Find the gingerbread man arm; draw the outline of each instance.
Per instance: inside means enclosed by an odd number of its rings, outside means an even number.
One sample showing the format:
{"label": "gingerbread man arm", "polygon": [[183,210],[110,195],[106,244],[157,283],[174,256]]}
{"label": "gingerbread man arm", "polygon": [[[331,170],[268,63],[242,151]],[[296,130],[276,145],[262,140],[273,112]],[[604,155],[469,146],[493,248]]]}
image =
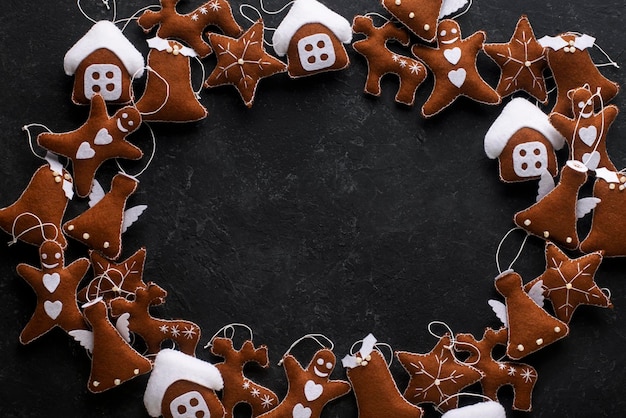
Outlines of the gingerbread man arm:
{"label": "gingerbread man arm", "polygon": [[92,98],[92,102],[89,116],[88,120],[97,120],[101,119],[105,121],[109,119],[106,106],[106,103],[103,97],[99,94],[95,94]]}
{"label": "gingerbread man arm", "polygon": [[293,380],[291,379],[297,379],[298,375],[305,372],[305,371],[295,357],[291,356],[292,355],[288,355],[283,358],[283,364],[287,377],[288,382]]}
{"label": "gingerbread man arm", "polygon": [[328,392],[331,395],[329,396],[330,400],[338,398],[345,395],[351,391],[351,385],[344,381],[338,381],[333,380],[327,382],[329,383],[324,384],[325,388],[324,390]]}
{"label": "gingerbread man arm", "polygon": [[439,60],[441,59],[441,53],[439,49],[436,49],[429,47],[415,44],[411,50],[413,55],[425,62],[427,65],[431,66]]}
{"label": "gingerbread man arm", "polygon": [[481,50],[486,39],[486,33],[483,31],[478,31],[473,34],[467,38],[463,40],[463,43],[467,43],[469,45],[476,51]]}
{"label": "gingerbread man arm", "polygon": [[67,271],[70,273],[72,277],[76,277],[78,279],[77,284],[84,276],[88,270],[92,263],[86,258],[80,258],[72,263],[66,267]]}
{"label": "gingerbread man arm", "polygon": [[20,263],[16,268],[18,275],[26,281],[32,286],[36,283],[41,276],[42,275],[42,271],[34,267],[24,263]]}
{"label": "gingerbread man arm", "polygon": [[613,123],[617,116],[619,112],[619,109],[614,105],[608,105],[603,109],[605,121],[605,127],[609,126]]}

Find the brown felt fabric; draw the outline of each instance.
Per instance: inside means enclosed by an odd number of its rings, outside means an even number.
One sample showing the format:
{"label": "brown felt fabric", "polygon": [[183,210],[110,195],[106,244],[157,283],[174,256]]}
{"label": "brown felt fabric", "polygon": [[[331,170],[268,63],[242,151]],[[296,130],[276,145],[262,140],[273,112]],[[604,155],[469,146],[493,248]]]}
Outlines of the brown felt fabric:
{"label": "brown felt fabric", "polygon": [[540,132],[528,127],[523,127],[516,132],[508,141],[506,146],[498,158],[499,166],[499,175],[501,180],[505,182],[516,182],[534,180],[538,179],[542,176],[521,177],[515,172],[514,165],[513,154],[515,147],[521,144],[534,142],[538,142],[544,145],[547,152],[547,164],[545,168],[551,176],[555,177],[558,173],[558,163],[554,147],[550,141]]}
{"label": "brown felt fabric", "polygon": [[[225,414],[224,408],[217,396],[215,391],[187,380],[177,380],[168,387],[163,397],[161,404],[161,409],[163,418],[177,418],[182,416],[194,416],[216,418],[223,418]],[[198,396],[202,398],[210,415],[205,415],[206,411],[200,402]],[[185,395],[189,395],[189,403],[182,402],[181,399],[186,399]],[[195,411],[197,414],[189,415]],[[177,399],[182,396],[184,398]]]}
{"label": "brown felt fabric", "polygon": [[121,73],[121,94],[119,98],[115,100],[107,101],[108,103],[117,104],[127,104],[132,101],[131,78],[134,74],[129,74],[125,66],[122,62],[114,53],[107,49],[102,48],[96,50],[80,63],[76,70],[72,95],[72,100],[75,104],[84,105],[90,104],[93,93],[89,92],[89,99],[84,90],[85,79],[85,72],[88,67],[93,64],[109,64],[117,66]]}
{"label": "brown felt fabric", "polygon": [[382,6],[404,25],[416,35],[423,40],[429,42],[433,41],[437,34],[437,27],[439,15],[442,6],[443,0],[402,0],[399,5],[397,0],[381,0]]}

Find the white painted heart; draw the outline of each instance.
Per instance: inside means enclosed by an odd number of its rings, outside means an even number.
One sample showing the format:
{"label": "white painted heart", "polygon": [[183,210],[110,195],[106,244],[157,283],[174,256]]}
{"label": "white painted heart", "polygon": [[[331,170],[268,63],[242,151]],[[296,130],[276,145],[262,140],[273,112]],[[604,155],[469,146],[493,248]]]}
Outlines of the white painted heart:
{"label": "white painted heart", "polygon": [[57,288],[60,282],[60,277],[59,273],[54,273],[52,274],[44,274],[43,277],[43,283],[46,289],[51,293],[53,293]]}
{"label": "white painted heart", "polygon": [[63,306],[61,301],[55,301],[53,302],[49,301],[45,301],[44,304],[44,310],[45,312],[50,318],[54,320],[58,317],[62,310]]}
{"label": "white painted heart", "polygon": [[597,169],[600,162],[601,157],[599,151],[595,151],[591,153],[587,153],[583,154],[582,159],[583,164],[589,169],[594,171]]}
{"label": "white painted heart", "polygon": [[596,140],[597,138],[597,129],[596,127],[592,125],[593,126],[583,127],[579,129],[579,135],[582,141],[588,146],[592,146]]}
{"label": "white painted heart", "polygon": [[101,128],[97,133],[93,143],[96,145],[106,145],[110,144],[113,140],[112,136],[111,136],[106,128]]}
{"label": "white painted heart", "polygon": [[311,408],[305,407],[300,403],[297,403],[293,409],[292,413],[292,417],[295,418],[310,418],[312,414]]}
{"label": "white painted heart", "polygon": [[464,84],[466,77],[466,70],[462,68],[459,69],[450,71],[448,74],[448,78],[452,84],[458,88],[459,88]]}
{"label": "white painted heart", "polygon": [[88,142],[82,142],[78,149],[76,154],[76,158],[79,159],[84,160],[93,158],[95,155],[95,151],[93,150]]}
{"label": "white painted heart", "polygon": [[445,50],[444,52],[444,56],[449,63],[453,65],[456,65],[459,61],[461,57],[462,53],[461,49],[459,47],[455,47],[455,48]]}
{"label": "white painted heart", "polygon": [[316,384],[313,380],[308,380],[305,384],[304,389],[304,393],[307,400],[311,402],[317,399],[322,395],[323,391],[323,386],[320,384]]}

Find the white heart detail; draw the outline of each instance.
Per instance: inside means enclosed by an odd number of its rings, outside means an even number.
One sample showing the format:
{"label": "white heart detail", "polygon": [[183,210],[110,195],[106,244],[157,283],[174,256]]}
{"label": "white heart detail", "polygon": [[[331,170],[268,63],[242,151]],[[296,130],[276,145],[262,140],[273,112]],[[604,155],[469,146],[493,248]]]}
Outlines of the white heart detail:
{"label": "white heart detail", "polygon": [[76,154],[76,158],[84,160],[93,158],[95,155],[95,151],[93,150],[88,142],[82,142]]}
{"label": "white heart detail", "polygon": [[46,289],[51,293],[53,293],[57,288],[60,282],[60,276],[57,272],[52,274],[44,274],[43,277],[43,283]]}
{"label": "white heart detail", "polygon": [[49,317],[53,320],[54,320],[58,317],[62,310],[63,306],[61,301],[56,301],[52,302],[48,301],[44,301],[44,310]]}
{"label": "white heart detail", "polygon": [[579,129],[579,135],[582,141],[588,146],[592,146],[596,140],[597,138],[597,129],[595,126],[591,125],[592,126],[584,127]]}
{"label": "white heart detail", "polygon": [[307,400],[311,402],[317,399],[322,395],[323,391],[323,386],[320,384],[316,384],[313,380],[308,380],[305,384],[304,389],[304,393]]}
{"label": "white heart detail", "polygon": [[297,403],[293,409],[292,413],[292,417],[295,418],[310,418],[312,413],[311,409],[307,407],[304,407],[301,403]]}
{"label": "white heart detail", "polygon": [[110,144],[113,140],[112,136],[111,136],[106,128],[101,128],[97,133],[93,143],[96,145],[106,145]]}
{"label": "white heart detail", "polygon": [[601,156],[599,152],[595,151],[591,153],[587,153],[583,154],[582,159],[583,164],[590,170],[594,171],[597,169],[600,162]]}
{"label": "white heart detail", "polygon": [[449,63],[453,65],[456,65],[459,61],[461,57],[462,53],[461,49],[459,47],[455,47],[455,48],[445,50],[444,52],[444,56]]}
{"label": "white heart detail", "polygon": [[466,77],[466,70],[462,68],[459,69],[450,71],[448,74],[448,78],[452,84],[458,88],[459,88],[464,84]]}

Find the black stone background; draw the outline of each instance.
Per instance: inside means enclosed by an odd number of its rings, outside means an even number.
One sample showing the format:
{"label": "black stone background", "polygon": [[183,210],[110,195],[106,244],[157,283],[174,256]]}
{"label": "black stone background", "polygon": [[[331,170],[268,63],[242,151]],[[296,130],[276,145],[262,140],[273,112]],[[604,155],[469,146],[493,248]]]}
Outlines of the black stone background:
{"label": "black stone background", "polygon": [[[202,91],[202,101],[211,114],[205,120],[190,124],[153,124],[158,144],[155,158],[129,204],[148,204],[147,212],[123,237],[125,258],[144,245],[149,249],[144,278],[158,283],[170,292],[166,304],[153,310],[154,316],[194,320],[203,330],[202,346],[222,325],[243,321],[255,330],[255,343],[269,345],[271,368],[267,371],[252,366],[246,373],[283,396],[287,389],[283,369],[275,364],[292,342],[306,333],[323,333],[334,340],[338,360],[346,354],[353,342],[372,332],[395,349],[426,353],[437,343],[427,330],[429,321],[445,321],[454,331],[481,334],[485,327],[500,325],[486,302],[499,296],[491,283],[497,272],[494,260],[497,245],[512,225],[512,215],[533,203],[536,184],[506,185],[498,180],[496,163],[484,156],[483,136],[502,108],[479,105],[463,99],[432,120],[423,120],[418,111],[432,88],[432,77],[419,89],[415,109],[394,103],[397,82],[391,76],[384,81],[380,99],[362,94],[367,69],[365,60],[348,47],[352,63],[348,70],[291,81],[285,74],[262,80],[253,109],[247,109],[232,86]],[[89,109],[71,104],[72,78],[62,73],[63,54],[92,26],[70,2],[4,0],[0,17],[0,81],[1,173],[0,206],[8,206],[18,197],[41,162],[30,153],[21,125],[42,122],[58,133],[74,129],[85,121]],[[148,376],[142,376],[102,395],[92,395],[85,389],[91,364],[80,346],[58,329],[25,347],[17,339],[33,310],[36,295],[14,271],[20,261],[38,266],[37,250],[23,243],[0,247],[0,330],[0,417],[120,416],[147,417],[141,400]],[[597,275],[598,284],[611,289],[615,310],[581,307],[571,323],[571,336],[525,359],[539,371],[532,413],[511,413],[511,389],[500,391],[509,417],[616,417],[626,408],[625,384],[626,300],[625,261],[606,260]],[[470,12],[459,19],[464,36],[484,28],[490,42],[508,42],[520,14],[527,13],[538,37],[570,30],[591,34],[614,59],[624,62],[623,1],[516,1],[476,0]],[[529,281],[544,270],[543,242],[531,238],[515,268]],[[626,118],[621,114],[607,135],[609,152],[618,168],[626,165]],[[368,12],[383,12],[376,0],[324,2],[347,18]],[[358,416],[352,394],[325,407],[324,418]],[[478,63],[483,76],[495,86],[499,69],[482,53]],[[504,244],[502,260],[507,265],[519,247],[521,236],[516,234]],[[125,18],[149,1],[119,1],[118,15]],[[144,53],[148,51],[141,31],[132,23],[125,33]],[[83,1],[86,10],[100,20],[110,16],[97,1]],[[317,346],[305,342],[293,352],[306,365]],[[130,138],[146,151],[152,145],[145,127]],[[98,174],[106,190],[117,167],[110,162]],[[402,391],[409,379],[396,360],[391,369]],[[68,262],[86,254],[85,248],[73,241],[66,255]],[[608,67],[601,72],[623,85],[626,71]],[[74,216],[86,207],[85,201],[75,201],[66,216]],[[266,16],[266,24],[276,27],[281,16]],[[187,12],[201,3],[189,0],[180,8]],[[285,1],[267,0],[267,8],[278,9]],[[248,24],[237,11],[240,1],[231,1],[241,25]],[[198,357],[213,361],[206,350],[199,347]],[[346,377],[339,364],[333,377]],[[623,109],[624,93],[613,102]],[[597,62],[605,60],[595,49],[592,53]],[[214,59],[207,59],[207,72],[213,68]],[[131,172],[141,166],[123,163]],[[202,80],[195,66],[196,86]],[[428,406],[428,416],[439,416]]]}

